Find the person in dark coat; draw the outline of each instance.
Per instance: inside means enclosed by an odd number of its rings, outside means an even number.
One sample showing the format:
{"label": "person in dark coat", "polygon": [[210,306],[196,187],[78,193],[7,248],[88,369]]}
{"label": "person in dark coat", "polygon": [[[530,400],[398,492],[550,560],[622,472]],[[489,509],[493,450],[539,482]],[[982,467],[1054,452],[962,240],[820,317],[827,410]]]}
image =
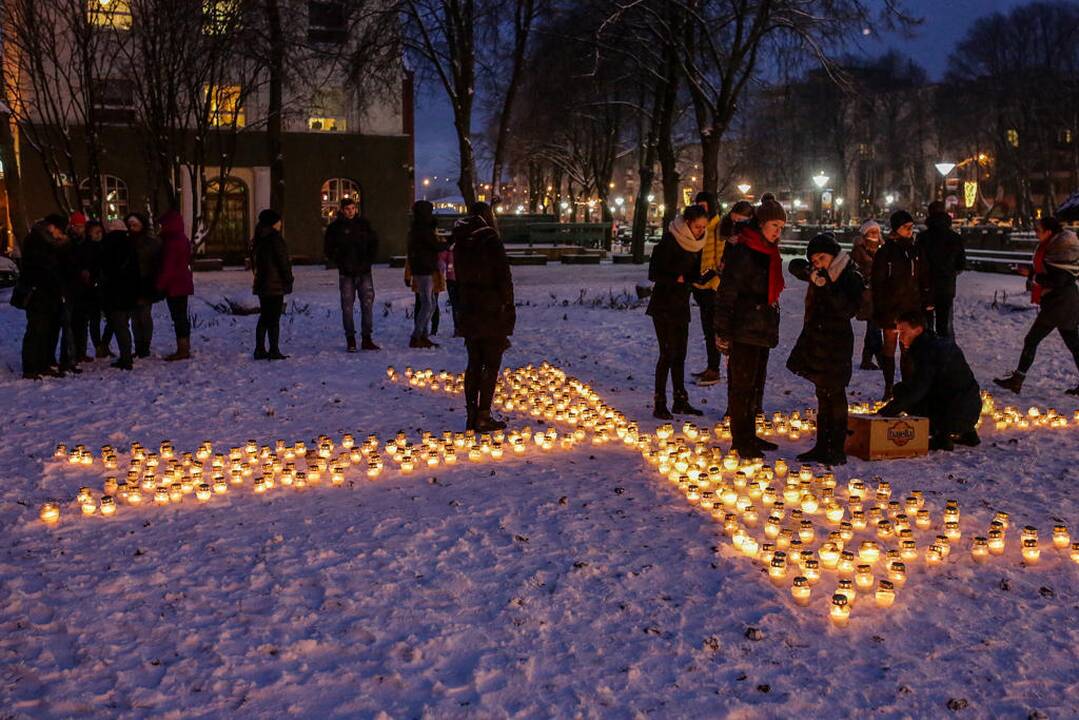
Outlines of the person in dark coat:
{"label": "person in dark coat", "polygon": [[[1019,394],[1027,373],[1033,364],[1039,344],[1055,329],[1061,337],[1079,370],[1079,288],[1076,281],[1079,276],[1079,239],[1074,232],[1064,227],[1060,220],[1054,217],[1040,219],[1035,228],[1039,242],[1033,261],[1033,273],[1030,279],[1032,302],[1039,306],[1039,312],[1025,339],[1017,369],[1008,376],[994,379],[995,384]],[[1070,395],[1079,395],[1079,385],[1065,391]]]}
{"label": "person in dark coat", "polygon": [[932,288],[930,322],[936,334],[940,337],[954,338],[953,313],[957,276],[966,268],[966,257],[962,237],[951,229],[952,219],[941,200],[929,204],[926,220],[927,229],[918,235],[917,242],[921,247],[929,268]]}
{"label": "person in dark coat", "polygon": [[378,237],[368,221],[360,215],[358,206],[353,198],[343,198],[340,204],[340,209],[335,220],[327,227],[324,240],[324,253],[327,259],[336,265],[339,273],[339,284],[342,319],[348,352],[356,352],[356,334],[353,314],[356,297],[360,296],[362,349],[373,351],[381,349],[373,341],[373,315],[374,291],[371,269],[377,255]]}
{"label": "person in dark coat", "polygon": [[21,352],[23,378],[37,379],[43,376],[62,376],[62,371],[51,369],[62,309],[63,297],[63,281],[58,246],[65,236],[66,219],[61,215],[53,214],[34,225],[22,244],[21,272],[16,290],[25,300],[26,325]]}
{"label": "person in dark coat", "polygon": [[88,342],[94,347],[94,355],[100,356],[102,311],[101,304],[101,253],[104,228],[100,221],[92,220],[86,223],[82,239],[76,242],[74,248],[74,256],[80,279],[80,297],[76,304],[73,319],[73,332],[76,355],[80,362],[89,362],[93,359],[88,351]]}
{"label": "person in dark coat", "polygon": [[817,437],[815,446],[809,451],[798,456],[799,461],[833,465],[846,463],[845,449],[848,413],[846,390],[851,378],[854,339],[851,322],[862,301],[864,282],[851,257],[843,251],[832,233],[824,233],[813,238],[807,246],[806,255],[809,260],[793,260],[790,265],[791,274],[808,282],[803,329],[787,362],[787,367],[794,373],[811,381],[815,386],[818,403]]}
{"label": "person in dark coat", "polygon": [[854,239],[851,256],[866,285],[856,319],[866,322],[862,350],[860,370],[879,370],[880,366],[874,360],[880,361],[883,348],[883,340],[882,331],[873,318],[873,309],[871,284],[873,260],[881,245],[881,227],[875,220],[867,220],[860,226],[858,236]]}
{"label": "person in dark coat", "polygon": [[417,302],[414,314],[414,327],[410,342],[411,348],[429,348],[439,346],[429,338],[435,306],[435,276],[438,271],[439,253],[447,249],[448,245],[437,237],[433,205],[429,202],[421,200],[414,203],[412,210],[412,224],[409,232],[408,245],[408,259],[412,280],[411,285],[415,291]]}
{"label": "person in dark coat", "polygon": [[690,319],[690,297],[699,274],[701,253],[706,243],[706,233],[709,221],[708,211],[699,205],[690,205],[672,221],[653,251],[650,259],[649,278],[654,284],[647,311],[652,318],[659,348],[659,353],[655,370],[654,418],[672,420],[673,416],[667,405],[666,392],[668,374],[673,385],[673,413],[702,416],[701,411],[690,404],[684,381],[684,371]]}
{"label": "person in dark coat", "polygon": [[929,418],[930,425],[930,448],[936,450],[952,450],[956,443],[975,447],[980,441],[975,428],[981,413],[982,404],[979,385],[959,347],[951,339],[937,337],[927,326],[926,315],[918,310],[902,314],[897,323],[901,342],[908,352],[913,366],[911,376],[896,386],[893,399],[878,412],[881,416],[894,417],[902,413]]}
{"label": "person in dark coat", "polygon": [[[883,349],[881,355],[881,367],[884,377],[884,401],[890,399],[893,393],[895,370],[895,357],[898,341],[897,318],[907,312],[931,310],[931,276],[922,250],[915,241],[913,234],[914,222],[912,216],[904,209],[891,214],[890,223],[892,230],[887,241],[877,252],[873,262],[871,282],[874,319],[883,332]],[[901,353],[901,374],[904,379],[909,378],[910,364]]]}
{"label": "person in dark coat", "polygon": [[[265,209],[259,215],[252,246],[252,258],[251,263],[254,273],[253,292],[260,299],[260,313],[256,328],[256,346],[253,359],[281,360],[288,358],[280,350],[280,320],[283,313],[285,296],[292,293],[294,280],[290,259],[286,243],[281,233],[281,216],[273,210]],[[269,350],[265,349],[267,336],[269,337]]]}
{"label": "person in dark coat", "polygon": [[162,297],[156,286],[161,260],[161,239],[154,233],[147,217],[141,213],[129,213],[124,219],[138,254],[140,283],[138,301],[132,317],[132,326],[136,358],[149,358],[151,351],[153,327],[152,307]]}
{"label": "person in dark coat", "polygon": [[59,268],[61,276],[62,300],[59,321],[54,327],[55,336],[50,340],[50,347],[59,347],[59,355],[58,366],[61,372],[78,374],[82,372],[78,367],[81,356],[76,349],[74,325],[79,303],[83,292],[83,282],[76,251],[76,241],[81,242],[85,228],[85,217],[80,214],[76,219],[80,222],[78,234],[69,225],[56,247]]}
{"label": "person in dark coat", "polygon": [[[133,347],[131,327],[132,317],[138,306],[141,280],[139,258],[135,237],[130,234],[123,223],[119,220],[110,222],[109,230],[103,238],[101,252],[102,284],[102,307],[107,319],[107,331],[116,337],[119,355],[112,367],[130,371],[133,367]],[[107,342],[103,336],[102,346],[107,350]]]}
{"label": "person in dark coat", "polygon": [[165,356],[166,361],[176,361],[190,358],[190,322],[188,316],[188,297],[193,295],[193,274],[191,268],[191,243],[185,232],[183,218],[177,210],[167,210],[159,220],[161,247],[161,259],[156,284],[157,292],[165,297],[174,328],[177,348],[175,353]]}
{"label": "person in dark coat", "polygon": [[764,201],[755,210],[754,218],[741,229],[736,242],[729,243],[724,252],[724,265],[717,295],[716,324],[717,347],[729,354],[728,371],[728,410],[733,441],[732,448],[743,457],[761,457],[764,450],[777,449],[776,445],[755,435],[756,406],[763,395],[766,368],[770,350],[778,344],[780,318],[778,300],[784,286],[783,270],[778,245],[787,214],[777,201]]}
{"label": "person in dark coat", "polygon": [[469,213],[456,222],[452,232],[454,251],[454,264],[458,290],[458,306],[455,313],[455,334],[464,338],[468,356],[465,380],[467,427],[478,432],[487,432],[505,427],[505,423],[491,417],[491,409],[503,354],[510,345],[508,338],[513,334],[516,318],[512,274],[490,205],[477,201],[469,207]]}

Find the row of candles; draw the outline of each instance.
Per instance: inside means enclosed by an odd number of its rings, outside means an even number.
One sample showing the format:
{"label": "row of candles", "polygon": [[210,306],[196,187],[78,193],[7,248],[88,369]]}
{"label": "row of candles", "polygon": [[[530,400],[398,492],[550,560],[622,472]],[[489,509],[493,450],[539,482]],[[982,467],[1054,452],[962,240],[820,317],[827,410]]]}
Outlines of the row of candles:
{"label": "row of candles", "polygon": [[[940,566],[954,556],[962,537],[958,502],[948,501],[937,520],[917,489],[902,501],[893,498],[889,482],[878,479],[875,486],[854,478],[841,488],[832,472],[819,474],[804,466],[793,472],[783,459],[771,465],[745,461],[711,443],[729,439],[729,424],[719,423],[709,429],[687,421],[678,432],[668,423],[649,435],[604,401],[591,387],[546,363],[503,371],[494,402],[505,410],[567,425],[568,430],[522,428],[477,436],[473,433],[424,433],[414,445],[402,431],[384,445],[372,434],[360,445],[348,434],[337,444],[323,434],[310,451],[302,441],[290,445],[279,439],[273,448],[252,442],[218,455],[206,441],[193,453],[178,454],[166,440],[155,455],[136,443],[132,446],[126,484],[107,476],[100,500],[84,487],[76,499],[85,514],[114,515],[117,496],[131,504],[140,504],[140,490],[153,491],[154,502],[166,505],[192,493],[203,503],[261,471],[254,484],[256,494],[280,485],[302,488],[329,473],[332,485],[341,485],[349,468],[362,466],[371,480],[382,474],[384,456],[405,476],[420,467],[455,464],[460,456],[474,462],[496,461],[535,448],[541,450],[570,449],[585,441],[598,445],[614,442],[637,449],[658,474],[677,486],[690,504],[710,513],[738,553],[759,563],[775,585],[788,587],[793,603],[807,606],[824,573],[836,574],[829,615],[837,625],[846,625],[855,602],[872,591],[874,605],[890,608],[907,579],[908,568]],[[387,378],[421,389],[457,395],[463,391],[462,375],[407,368],[402,374],[390,367]],[[978,564],[1005,553],[1009,517],[998,511],[985,534],[970,541],[970,557]],[[814,430],[815,414],[796,412],[757,418],[758,432],[790,435]],[[1020,551],[1026,565],[1036,564],[1042,555],[1037,529],[1028,526],[1020,532]],[[1079,543],[1072,543],[1067,527],[1059,524],[1052,531],[1051,546],[1079,564]],[[94,453],[81,446],[57,448],[56,458],[73,464],[93,465]],[[997,410],[987,392],[982,406],[989,417],[1017,418],[1015,409]],[[117,452],[107,445],[100,454],[106,472],[118,469]],[[49,502],[41,508],[41,519],[50,524],[59,520],[59,506]],[[1061,418],[1054,410],[1030,409],[1026,419]],[[208,464],[212,482],[201,482]],[[303,472],[294,467],[297,459],[305,461]],[[853,406],[852,412],[876,409]],[[156,475],[165,463],[161,481]]]}

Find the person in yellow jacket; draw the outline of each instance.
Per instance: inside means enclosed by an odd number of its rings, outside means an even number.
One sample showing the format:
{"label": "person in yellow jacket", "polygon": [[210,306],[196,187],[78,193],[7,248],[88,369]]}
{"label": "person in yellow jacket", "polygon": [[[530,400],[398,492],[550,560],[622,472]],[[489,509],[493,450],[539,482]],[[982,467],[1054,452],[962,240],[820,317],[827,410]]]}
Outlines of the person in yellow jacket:
{"label": "person in yellow jacket", "polygon": [[716,295],[719,286],[724,250],[728,239],[737,234],[737,226],[752,216],[752,207],[747,201],[738,201],[726,216],[719,215],[715,195],[704,190],[695,197],[695,203],[705,208],[709,218],[705,239],[705,244],[701,254],[700,280],[693,285],[693,296],[699,308],[707,355],[707,369],[693,374],[699,386],[709,386],[720,382],[720,353],[716,346],[714,330],[714,310]]}

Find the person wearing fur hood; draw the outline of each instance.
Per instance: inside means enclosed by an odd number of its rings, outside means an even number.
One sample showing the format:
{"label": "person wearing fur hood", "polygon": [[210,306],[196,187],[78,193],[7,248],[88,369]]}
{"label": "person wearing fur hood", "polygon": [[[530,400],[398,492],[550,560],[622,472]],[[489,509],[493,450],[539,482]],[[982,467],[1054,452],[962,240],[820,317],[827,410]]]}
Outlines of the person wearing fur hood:
{"label": "person wearing fur hood", "polygon": [[[655,283],[646,313],[652,317],[659,347],[659,354],[655,371],[654,417],[661,419],[672,419],[672,413],[702,416],[701,411],[690,404],[685,386],[684,377],[690,319],[690,299],[693,283],[698,280],[701,253],[705,244],[705,236],[709,220],[707,211],[699,205],[690,205],[671,222],[651,255],[648,279]],[[673,385],[673,406],[668,410],[666,396],[668,375]]]}
{"label": "person wearing fur hood", "polygon": [[[1033,258],[1033,272],[1030,277],[1031,297],[1033,303],[1039,306],[1039,312],[1026,336],[1017,369],[1007,377],[994,379],[995,384],[1019,394],[1027,373],[1032,365],[1039,345],[1053,330],[1057,329],[1079,370],[1079,288],[1076,283],[1079,276],[1079,239],[1073,231],[1064,227],[1060,220],[1054,217],[1040,219],[1035,229],[1039,242]],[[1079,385],[1065,391],[1070,395],[1079,395]]]}
{"label": "person wearing fur hood", "polygon": [[811,450],[798,456],[800,462],[817,462],[830,465],[846,464],[845,443],[847,431],[847,407],[846,388],[851,379],[854,338],[851,321],[859,309],[865,284],[850,255],[843,251],[832,233],[823,233],[813,238],[807,246],[806,260],[792,260],[788,268],[792,275],[808,282],[803,329],[787,361],[788,370],[814,383],[818,402],[817,442]]}

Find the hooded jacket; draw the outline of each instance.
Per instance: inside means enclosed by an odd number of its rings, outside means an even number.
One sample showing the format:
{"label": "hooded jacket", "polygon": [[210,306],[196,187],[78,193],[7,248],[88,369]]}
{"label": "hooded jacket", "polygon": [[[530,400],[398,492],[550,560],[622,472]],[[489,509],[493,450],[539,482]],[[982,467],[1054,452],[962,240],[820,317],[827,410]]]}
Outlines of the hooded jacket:
{"label": "hooded jacket", "polygon": [[193,277],[190,265],[191,253],[191,244],[184,231],[183,219],[179,212],[170,209],[160,218],[161,257],[160,268],[156,282],[157,289],[167,297],[177,297],[193,295]]}
{"label": "hooded jacket", "polygon": [[459,299],[455,305],[455,334],[466,339],[489,338],[505,338],[513,334],[516,318],[512,274],[502,241],[496,229],[479,216],[469,215],[458,220],[453,229],[453,260]]}
{"label": "hooded jacket", "polygon": [[878,250],[873,260],[871,283],[874,319],[884,329],[894,328],[898,317],[905,312],[925,310],[932,302],[932,279],[922,248],[911,238],[905,238],[892,234]]}
{"label": "hooded jacket", "polygon": [[34,225],[22,243],[21,273],[19,283],[30,290],[29,302],[26,310],[51,312],[59,309],[63,298],[63,282],[60,252],[50,233],[48,224],[41,222]]}
{"label": "hooded jacket", "polygon": [[369,222],[358,214],[351,221],[339,212],[335,220],[327,227],[324,240],[324,255],[337,266],[340,275],[351,276],[369,273],[377,255],[378,238]]}
{"label": "hooded jacket", "polygon": [[933,212],[926,218],[927,229],[919,234],[917,242],[922,247],[930,272],[933,297],[954,297],[956,293],[956,277],[966,269],[966,257],[962,237],[951,229],[953,219],[945,212]]}

